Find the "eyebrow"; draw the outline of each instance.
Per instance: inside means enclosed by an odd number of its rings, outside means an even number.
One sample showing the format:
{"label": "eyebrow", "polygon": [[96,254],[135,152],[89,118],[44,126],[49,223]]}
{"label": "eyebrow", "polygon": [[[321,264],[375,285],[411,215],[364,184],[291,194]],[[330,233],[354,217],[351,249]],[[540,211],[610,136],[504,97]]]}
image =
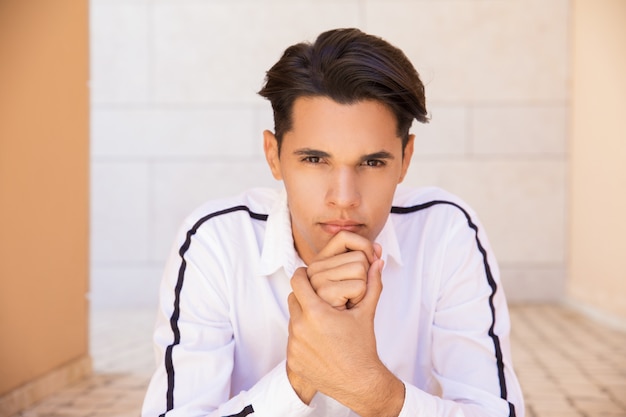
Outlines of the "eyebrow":
{"label": "eyebrow", "polygon": [[[312,156],[322,158],[330,158],[331,156],[329,153],[319,150],[308,148],[294,150],[293,154],[299,156]],[[393,154],[389,152],[385,151],[380,151],[365,155],[360,158],[361,161],[365,161],[374,159],[387,160],[391,160],[395,159]]]}
{"label": "eyebrow", "polygon": [[294,155],[301,156],[312,156],[322,158],[328,158],[331,156],[329,153],[319,150],[317,150],[309,148],[301,148],[303,149],[298,149],[293,152]]}
{"label": "eyebrow", "polygon": [[395,159],[393,154],[389,152],[385,151],[381,151],[366,155],[364,155],[360,160],[365,161],[374,159],[387,160],[391,160]]}

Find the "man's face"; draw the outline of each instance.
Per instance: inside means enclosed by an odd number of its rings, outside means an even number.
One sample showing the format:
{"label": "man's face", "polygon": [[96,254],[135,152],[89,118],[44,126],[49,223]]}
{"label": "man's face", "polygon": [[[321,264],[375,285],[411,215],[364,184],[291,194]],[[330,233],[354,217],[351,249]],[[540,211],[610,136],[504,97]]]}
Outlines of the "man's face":
{"label": "man's face", "polygon": [[274,177],[283,181],[287,192],[294,242],[300,257],[308,264],[336,233],[345,230],[361,235],[373,241],[382,229],[388,217],[395,189],[406,173],[413,150],[413,136],[402,153],[402,142],[396,131],[397,122],[392,112],[381,103],[371,100],[349,105],[339,104],[326,97],[302,97],[295,101],[293,109],[293,128],[284,134],[279,157],[275,136],[267,130],[264,134],[264,144],[266,156]]}

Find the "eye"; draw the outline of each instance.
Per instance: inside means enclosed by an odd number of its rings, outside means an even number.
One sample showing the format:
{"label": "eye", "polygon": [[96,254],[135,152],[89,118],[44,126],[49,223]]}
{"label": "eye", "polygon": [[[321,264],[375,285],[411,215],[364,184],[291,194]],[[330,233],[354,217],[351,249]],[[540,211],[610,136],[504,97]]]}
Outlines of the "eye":
{"label": "eye", "polygon": [[364,161],[363,164],[364,165],[368,167],[381,167],[385,165],[386,164],[385,161],[377,159],[370,159]]}
{"label": "eye", "polygon": [[302,161],[307,163],[314,164],[318,164],[322,162],[322,159],[318,156],[307,156],[303,158],[302,157]]}

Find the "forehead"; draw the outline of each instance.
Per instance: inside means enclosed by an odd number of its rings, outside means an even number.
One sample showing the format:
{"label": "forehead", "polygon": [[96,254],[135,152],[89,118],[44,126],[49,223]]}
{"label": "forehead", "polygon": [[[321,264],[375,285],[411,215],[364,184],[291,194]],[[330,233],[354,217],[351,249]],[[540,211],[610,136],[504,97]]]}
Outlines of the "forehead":
{"label": "forehead", "polygon": [[300,97],[294,103],[292,114],[292,129],[285,134],[286,142],[296,142],[307,141],[321,144],[327,142],[332,143],[345,142],[377,144],[379,147],[386,142],[390,142],[388,146],[401,144],[401,140],[397,134],[397,121],[395,115],[386,105],[374,100],[365,100],[347,104],[341,104],[327,97]]}

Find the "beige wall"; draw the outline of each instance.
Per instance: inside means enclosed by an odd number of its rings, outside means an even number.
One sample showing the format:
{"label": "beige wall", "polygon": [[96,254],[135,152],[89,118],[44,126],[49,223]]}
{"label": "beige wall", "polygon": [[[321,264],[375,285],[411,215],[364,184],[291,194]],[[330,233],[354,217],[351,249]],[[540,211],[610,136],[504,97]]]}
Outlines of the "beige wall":
{"label": "beige wall", "polygon": [[580,306],[625,322],[626,316],[626,2],[622,0],[575,0],[573,4],[573,87],[571,121],[571,144],[570,189],[571,201],[569,271],[568,294],[572,301]]}
{"label": "beige wall", "polygon": [[88,250],[88,119],[88,2],[72,0],[49,1],[45,0],[1,0],[0,8],[0,416],[11,404],[1,401],[4,394],[73,363],[84,361],[88,354],[87,322]]}
{"label": "beige wall", "polygon": [[509,300],[560,301],[565,294],[567,231],[567,135],[569,100],[569,48],[570,0],[444,1],[388,0],[295,1],[273,0],[237,1],[127,1],[91,0],[92,227],[91,231],[92,307],[156,307],[159,279],[173,239],[183,217],[205,200],[234,194],[252,186],[279,186],[269,173],[262,152],[262,130],[273,126],[270,104],[255,94],[261,86],[265,72],[291,43],[314,39],[322,30],[351,25],[383,37],[404,50],[423,76],[431,119],[428,125],[415,124],[416,148],[406,185],[439,185],[463,197],[479,214],[497,256]]}

